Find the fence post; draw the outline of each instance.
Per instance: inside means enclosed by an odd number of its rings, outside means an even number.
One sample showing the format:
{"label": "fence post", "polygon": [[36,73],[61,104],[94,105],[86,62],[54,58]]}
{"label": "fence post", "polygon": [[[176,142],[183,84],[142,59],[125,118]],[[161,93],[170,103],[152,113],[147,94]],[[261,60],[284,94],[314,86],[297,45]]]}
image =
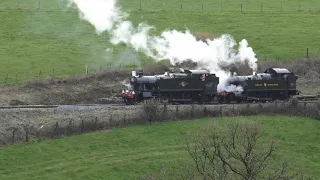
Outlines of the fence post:
{"label": "fence post", "polygon": [[81,133],[84,133],[84,120],[82,118],[81,127]]}
{"label": "fence post", "polygon": [[192,105],[191,108],[191,119],[195,118],[194,117],[194,105]]}
{"label": "fence post", "polygon": [[113,119],[112,114],[110,114],[109,120],[109,124],[110,130],[113,126]]}
{"label": "fence post", "polygon": [[88,74],[88,65],[86,65],[86,69],[85,70],[86,74]]}
{"label": "fence post", "polygon": [[54,77],[54,68],[53,66],[52,77],[53,79]]}
{"label": "fence post", "polygon": [[141,0],[140,1],[140,6],[139,10],[143,9],[142,8],[141,5],[142,7],[141,2]]}
{"label": "fence post", "polygon": [[307,50],[307,58],[309,58],[308,51],[308,47]]}
{"label": "fence post", "polygon": [[95,123],[94,121],[95,125],[95,130],[99,129],[98,128],[98,117],[95,117]]}
{"label": "fence post", "polygon": [[176,120],[178,120],[179,110],[179,106],[176,106]]}
{"label": "fence post", "polygon": [[29,132],[28,125],[25,126],[26,136],[26,140],[25,138],[26,142],[29,142]]}
{"label": "fence post", "polygon": [[5,83],[6,85],[8,78],[8,74],[6,74]]}
{"label": "fence post", "polygon": [[16,79],[15,83],[17,83],[18,78],[18,74],[16,72]]}
{"label": "fence post", "polygon": [[[127,123],[126,123],[126,113],[124,113],[124,117],[123,117],[123,126],[122,127],[126,127]],[[121,126],[120,126],[121,127]]]}
{"label": "fence post", "polygon": [[38,82],[41,78],[41,71],[40,69],[38,77]]}
{"label": "fence post", "polygon": [[54,127],[54,131],[52,135],[52,138],[55,138],[57,136],[58,132],[59,125],[57,121]]}
{"label": "fence post", "polygon": [[12,134],[13,132],[12,137],[12,142],[14,145],[15,141],[15,133],[17,129],[15,128],[13,128],[13,130]]}

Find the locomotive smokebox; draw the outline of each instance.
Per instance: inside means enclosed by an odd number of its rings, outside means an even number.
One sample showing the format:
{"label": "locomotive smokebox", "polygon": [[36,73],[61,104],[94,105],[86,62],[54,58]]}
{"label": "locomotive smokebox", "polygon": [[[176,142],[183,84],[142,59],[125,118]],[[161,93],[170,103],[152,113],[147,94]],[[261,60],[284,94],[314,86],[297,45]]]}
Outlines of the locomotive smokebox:
{"label": "locomotive smokebox", "polygon": [[141,68],[138,73],[139,77],[142,77],[143,75],[143,70]]}
{"label": "locomotive smokebox", "polygon": [[132,71],[132,77],[135,77],[136,75],[136,71]]}

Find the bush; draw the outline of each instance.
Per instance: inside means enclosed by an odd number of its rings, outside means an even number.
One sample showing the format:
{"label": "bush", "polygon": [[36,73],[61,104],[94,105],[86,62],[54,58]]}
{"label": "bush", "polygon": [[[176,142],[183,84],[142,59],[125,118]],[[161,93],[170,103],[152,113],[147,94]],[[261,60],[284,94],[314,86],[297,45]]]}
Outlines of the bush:
{"label": "bush", "polygon": [[151,99],[153,100],[149,100],[144,104],[143,105],[143,112],[142,116],[147,122],[148,123],[154,122],[159,120],[160,118],[159,112],[160,110],[160,103],[156,100],[155,100]]}

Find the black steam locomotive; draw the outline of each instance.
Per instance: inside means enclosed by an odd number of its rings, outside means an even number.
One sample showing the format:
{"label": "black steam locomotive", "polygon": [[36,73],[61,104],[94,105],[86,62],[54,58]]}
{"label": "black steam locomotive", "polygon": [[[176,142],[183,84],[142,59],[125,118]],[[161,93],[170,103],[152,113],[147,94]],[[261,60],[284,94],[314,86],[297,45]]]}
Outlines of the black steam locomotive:
{"label": "black steam locomotive", "polygon": [[286,100],[295,95],[299,95],[299,92],[296,88],[296,82],[298,78],[295,74],[291,72],[286,69],[278,68],[269,68],[263,73],[257,73],[253,75],[247,76],[233,76],[228,78],[227,85],[232,89],[236,89],[231,87],[241,87],[241,90],[237,89],[237,90],[220,92],[218,96],[218,103],[229,103],[233,101],[238,102],[238,103],[242,102],[263,101],[263,102],[275,100]]}
{"label": "black steam locomotive", "polygon": [[188,102],[195,103],[213,102],[214,98],[218,95],[217,90],[217,86],[219,83],[219,78],[215,75],[206,70],[183,70],[179,73],[166,73],[162,75],[144,76],[142,70],[140,70],[137,77],[135,70],[132,72],[132,76],[130,80],[131,89],[122,91],[122,96],[126,104],[135,104],[136,102],[140,102],[146,99],[156,98],[162,101],[166,101],[169,103],[184,103]]}
{"label": "black steam locomotive", "polygon": [[134,104],[147,99],[157,99],[171,103],[213,103],[215,98],[219,103],[244,102],[259,101],[284,100],[288,99],[292,96],[300,94],[299,93],[296,88],[296,81],[298,77],[286,69],[274,68],[269,68],[264,73],[260,73],[248,76],[232,76],[228,78],[226,86],[231,88],[222,92],[218,92],[217,88],[219,83],[219,77],[206,70],[183,70],[179,73],[166,73],[162,75],[144,76],[141,69],[137,76],[135,71],[133,71],[130,81],[131,88],[128,90],[123,90],[121,96],[126,104]]}

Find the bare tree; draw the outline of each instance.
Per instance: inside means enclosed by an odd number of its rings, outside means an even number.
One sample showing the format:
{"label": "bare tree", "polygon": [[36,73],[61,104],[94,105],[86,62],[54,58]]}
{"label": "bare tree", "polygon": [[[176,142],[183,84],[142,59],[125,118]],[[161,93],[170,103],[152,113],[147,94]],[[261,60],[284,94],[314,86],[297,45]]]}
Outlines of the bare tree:
{"label": "bare tree", "polygon": [[280,168],[273,173],[267,176],[262,173],[267,166],[269,160],[275,150],[275,146],[273,142],[266,146],[262,140],[261,142],[262,133],[257,123],[245,122],[247,123],[233,123],[229,124],[227,129],[220,128],[217,126],[213,126],[192,137],[189,137],[187,143],[187,150],[194,162],[198,173],[200,174],[203,179],[225,180],[230,179],[242,179],[246,180],[265,179],[275,180],[276,179],[292,179],[295,177],[289,175],[288,167],[286,163],[283,163]]}

